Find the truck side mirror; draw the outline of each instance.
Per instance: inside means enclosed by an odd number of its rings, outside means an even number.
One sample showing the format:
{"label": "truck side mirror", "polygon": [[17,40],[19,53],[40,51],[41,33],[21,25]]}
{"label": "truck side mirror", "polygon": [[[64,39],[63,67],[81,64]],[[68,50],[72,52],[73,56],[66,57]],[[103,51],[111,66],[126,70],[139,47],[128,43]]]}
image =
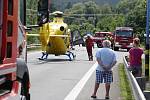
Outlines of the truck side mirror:
{"label": "truck side mirror", "polygon": [[37,18],[38,16],[37,20],[37,24],[40,26],[43,24],[48,22],[49,20],[49,0],[39,0],[38,3],[38,11]]}

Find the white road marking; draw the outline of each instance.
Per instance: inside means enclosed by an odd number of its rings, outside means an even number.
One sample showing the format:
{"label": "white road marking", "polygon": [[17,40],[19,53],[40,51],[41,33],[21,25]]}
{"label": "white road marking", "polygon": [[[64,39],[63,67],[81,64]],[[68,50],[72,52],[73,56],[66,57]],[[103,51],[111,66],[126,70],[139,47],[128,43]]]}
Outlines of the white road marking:
{"label": "white road marking", "polygon": [[86,83],[92,74],[95,70],[97,66],[97,63],[95,63],[90,69],[83,77],[76,85],[65,98],[64,100],[75,100],[79,94]]}

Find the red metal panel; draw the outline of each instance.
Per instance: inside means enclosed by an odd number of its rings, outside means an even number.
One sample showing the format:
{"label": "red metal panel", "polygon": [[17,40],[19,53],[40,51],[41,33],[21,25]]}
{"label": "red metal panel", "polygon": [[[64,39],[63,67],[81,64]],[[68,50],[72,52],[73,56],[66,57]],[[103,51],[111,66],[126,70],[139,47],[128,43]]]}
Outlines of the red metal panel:
{"label": "red metal panel", "polygon": [[[13,15],[7,15],[7,23],[6,23],[7,25],[8,21],[11,21],[12,22],[13,30],[12,28],[13,32],[12,30],[12,36],[8,37],[6,36],[6,43],[9,42],[11,42],[13,47],[12,48],[12,54],[11,58],[6,58],[4,59],[4,63],[11,63],[16,62],[17,54],[17,45],[18,31],[18,0],[13,0]],[[6,33],[4,34],[6,35]],[[6,54],[6,51],[5,52]]]}
{"label": "red metal panel", "polygon": [[[12,0],[13,2],[13,15],[8,15],[8,2],[9,4],[8,0],[4,0],[3,9],[3,19],[2,34],[2,52],[1,50],[2,54],[1,52],[2,55],[3,63],[4,64],[0,65],[0,70],[3,71],[7,69],[10,69],[16,67],[17,50],[17,46],[18,30],[18,0]],[[12,50],[11,53],[12,51],[11,55],[12,54],[10,58],[6,58],[7,54],[6,56],[7,50],[7,42],[13,43],[12,44]],[[12,36],[7,37],[8,21],[11,21],[12,23]],[[11,76],[11,80],[15,79],[15,76],[17,75],[13,74]],[[6,74],[11,73],[11,70],[7,71],[9,70],[5,71],[8,72],[3,74]]]}
{"label": "red metal panel", "polygon": [[0,66],[0,70],[11,68],[14,68],[16,64],[17,63],[11,63],[7,64],[3,64]]}

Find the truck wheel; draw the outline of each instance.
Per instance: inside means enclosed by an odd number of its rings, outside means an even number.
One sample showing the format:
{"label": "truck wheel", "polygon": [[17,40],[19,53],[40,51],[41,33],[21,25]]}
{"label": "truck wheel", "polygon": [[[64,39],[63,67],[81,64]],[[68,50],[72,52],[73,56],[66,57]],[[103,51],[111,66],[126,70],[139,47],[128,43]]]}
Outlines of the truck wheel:
{"label": "truck wheel", "polygon": [[97,47],[100,48],[102,46],[98,43],[97,42]]}
{"label": "truck wheel", "polygon": [[114,50],[114,47],[112,43],[111,45],[111,49]]}
{"label": "truck wheel", "polygon": [[30,100],[29,86],[29,76],[26,72],[22,80],[21,81],[21,100]]}

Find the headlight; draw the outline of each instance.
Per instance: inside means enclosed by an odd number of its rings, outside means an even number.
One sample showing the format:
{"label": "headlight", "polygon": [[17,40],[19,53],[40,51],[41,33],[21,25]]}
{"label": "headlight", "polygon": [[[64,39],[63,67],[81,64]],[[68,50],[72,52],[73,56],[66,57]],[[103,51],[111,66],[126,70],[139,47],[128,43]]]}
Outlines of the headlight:
{"label": "headlight", "polygon": [[130,43],[130,45],[133,45],[133,43]]}
{"label": "headlight", "polygon": [[119,45],[119,42],[114,43],[117,45]]}

